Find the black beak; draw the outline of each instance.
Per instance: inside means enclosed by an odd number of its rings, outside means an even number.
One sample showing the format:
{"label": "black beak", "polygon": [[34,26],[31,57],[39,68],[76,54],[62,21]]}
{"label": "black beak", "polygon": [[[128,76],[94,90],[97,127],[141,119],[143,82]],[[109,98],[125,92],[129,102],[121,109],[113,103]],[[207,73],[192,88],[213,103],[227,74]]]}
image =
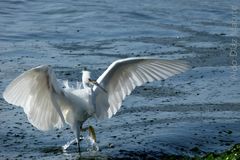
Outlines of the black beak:
{"label": "black beak", "polygon": [[108,92],[94,80],[89,79],[89,83],[90,82],[94,85],[95,85],[105,92],[106,93]]}

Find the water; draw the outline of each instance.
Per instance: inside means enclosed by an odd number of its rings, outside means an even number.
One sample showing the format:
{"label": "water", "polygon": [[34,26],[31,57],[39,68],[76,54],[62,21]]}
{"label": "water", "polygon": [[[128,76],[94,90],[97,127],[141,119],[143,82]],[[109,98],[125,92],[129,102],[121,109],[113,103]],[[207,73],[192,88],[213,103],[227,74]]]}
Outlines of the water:
{"label": "water", "polygon": [[[95,126],[97,137],[97,142],[100,151],[94,153],[92,157],[111,157],[115,158],[122,157],[158,157],[165,154],[194,155],[201,155],[207,152],[218,152],[228,149],[231,145],[239,143],[239,118],[240,114],[239,107],[239,101],[240,89],[238,83],[229,78],[232,73],[231,67],[233,58],[240,63],[240,56],[234,57],[228,57],[233,39],[240,41],[239,36],[239,27],[233,28],[232,23],[233,18],[240,22],[240,15],[239,8],[234,13],[232,6],[239,7],[238,0],[225,1],[173,0],[166,1],[162,0],[100,0],[85,1],[67,0],[44,0],[40,1],[32,0],[0,0],[0,94],[4,90],[8,83],[24,71],[36,66],[44,64],[51,64],[58,78],[62,81],[68,79],[70,86],[75,85],[77,81],[81,80],[81,71],[86,65],[91,71],[95,79],[116,59],[134,56],[155,56],[170,59],[185,59],[195,68],[188,72],[165,81],[148,84],[144,87],[136,89],[133,94],[125,100],[121,109],[112,119],[99,122],[92,120],[86,123]],[[77,147],[73,140],[64,147],[68,149],[63,153],[61,146],[75,137],[68,126],[62,129],[45,132],[39,131],[29,124],[25,114],[21,108],[7,104],[0,95],[0,159],[67,159],[78,159]],[[190,149],[197,147],[201,150],[197,153]],[[239,69],[236,73],[240,76]],[[89,145],[84,141],[86,147]]]}
{"label": "water", "polygon": [[[216,29],[214,32],[224,33],[228,34],[230,29],[225,26],[231,23],[231,6],[238,1],[228,2],[224,2],[213,1],[209,3],[205,1],[201,3],[197,1],[184,1],[180,2],[172,0],[167,2],[163,1],[150,1],[146,0],[120,1],[115,0],[111,1],[104,0],[102,1],[84,1],[86,2],[72,0],[68,1],[46,1],[10,0],[10,1],[0,1],[0,43],[1,49],[0,53],[6,53],[19,52],[19,51],[31,54],[42,54],[47,52],[47,54],[67,54],[71,51],[71,54],[106,54],[115,56],[120,54],[125,56],[130,53],[137,54],[143,54],[144,51],[156,51],[165,46],[157,44],[153,45],[148,43],[140,44],[144,48],[134,48],[139,42],[135,39],[143,39],[147,37],[153,37],[157,38],[166,37],[180,37],[189,36],[192,30],[198,30],[209,31],[210,25],[206,25],[201,23],[218,23],[217,27],[221,28],[220,32]],[[182,26],[190,31],[183,31]]]}
{"label": "water", "polygon": [[[91,152],[95,151],[95,152],[99,151],[99,148],[97,144],[92,137],[88,136],[80,138],[81,144],[84,140],[86,141],[88,145],[87,146],[87,151]],[[70,146],[71,145],[74,143],[78,142],[76,141],[78,140],[74,139],[70,141],[66,143],[66,144],[62,146],[63,152],[67,152],[67,150]]]}

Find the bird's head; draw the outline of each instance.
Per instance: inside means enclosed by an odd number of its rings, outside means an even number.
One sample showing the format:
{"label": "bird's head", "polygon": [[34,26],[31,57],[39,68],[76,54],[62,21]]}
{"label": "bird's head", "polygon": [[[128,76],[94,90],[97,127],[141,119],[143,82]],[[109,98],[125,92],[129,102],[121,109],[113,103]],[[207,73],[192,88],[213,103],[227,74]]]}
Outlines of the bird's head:
{"label": "bird's head", "polygon": [[82,80],[83,86],[84,88],[89,87],[91,76],[91,72],[87,70],[87,69],[85,66],[82,72]]}
{"label": "bird's head", "polygon": [[83,86],[84,88],[88,88],[95,85],[96,86],[98,87],[106,93],[108,92],[102,87],[98,84],[96,80],[92,80],[91,77],[91,72],[87,70],[87,69],[85,66],[82,72],[82,80]]}

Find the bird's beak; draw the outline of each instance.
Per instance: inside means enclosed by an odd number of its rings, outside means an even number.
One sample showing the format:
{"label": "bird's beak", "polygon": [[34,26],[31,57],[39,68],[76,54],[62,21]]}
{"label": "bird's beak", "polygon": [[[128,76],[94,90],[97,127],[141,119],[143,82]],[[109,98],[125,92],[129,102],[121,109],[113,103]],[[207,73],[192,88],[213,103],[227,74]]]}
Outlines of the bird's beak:
{"label": "bird's beak", "polygon": [[101,89],[106,93],[108,92],[94,80],[89,79],[89,82],[93,84],[94,85],[95,85]]}

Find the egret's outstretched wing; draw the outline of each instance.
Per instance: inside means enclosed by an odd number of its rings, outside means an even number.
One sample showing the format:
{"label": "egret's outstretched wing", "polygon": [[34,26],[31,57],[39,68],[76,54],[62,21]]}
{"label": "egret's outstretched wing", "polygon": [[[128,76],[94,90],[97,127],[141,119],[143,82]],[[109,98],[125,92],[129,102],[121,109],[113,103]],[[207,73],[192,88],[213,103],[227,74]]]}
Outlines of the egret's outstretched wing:
{"label": "egret's outstretched wing", "polygon": [[179,73],[183,72],[189,68],[186,62],[178,60],[163,60],[151,57],[146,57],[142,58],[129,58],[118,60],[111,64],[108,68],[97,80],[100,86],[104,88],[107,92],[106,94],[101,88],[94,86],[94,100],[95,98],[94,104],[96,108],[95,110],[96,118],[98,119],[102,119],[106,117],[110,118],[119,110],[123,100],[126,96],[130,94],[133,89],[137,86],[142,85],[147,82],[151,82],[155,80],[162,80]]}
{"label": "egret's outstretched wing", "polygon": [[55,75],[50,66],[44,65],[45,66],[40,66],[32,69],[25,72],[19,76],[9,84],[3,94],[4,99],[9,103],[19,106],[23,107],[24,111],[27,115],[28,119],[32,125],[41,130],[47,130],[51,129],[55,127],[59,128],[62,127],[65,122],[62,112],[64,108],[64,103],[65,97],[64,92],[58,85]]}

